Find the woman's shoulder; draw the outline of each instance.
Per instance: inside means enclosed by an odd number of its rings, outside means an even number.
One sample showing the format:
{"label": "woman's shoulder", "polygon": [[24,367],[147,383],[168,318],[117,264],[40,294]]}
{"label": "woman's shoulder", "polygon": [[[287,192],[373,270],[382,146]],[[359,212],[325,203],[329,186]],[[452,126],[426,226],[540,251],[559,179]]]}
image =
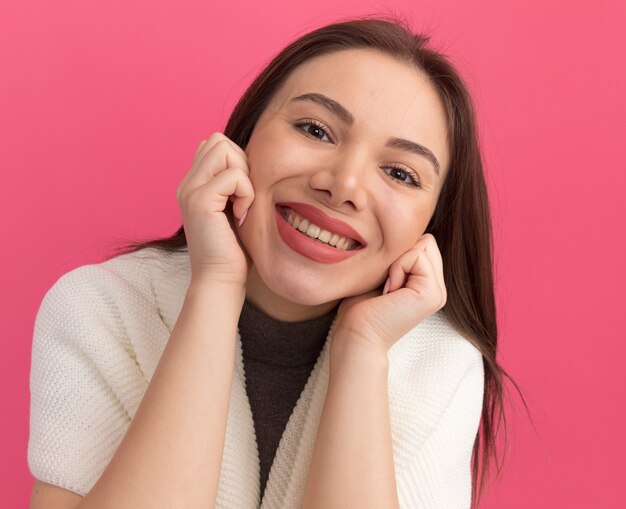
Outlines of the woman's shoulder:
{"label": "woman's shoulder", "polygon": [[139,405],[175,323],[179,302],[183,300],[188,272],[184,253],[168,255],[152,249],[119,255],[103,262],[80,266],[62,275],[45,294],[36,317],[33,335],[30,378],[31,396],[31,427],[28,456],[29,465],[35,478],[84,494],[89,491],[110,459]]}
{"label": "woman's shoulder", "polygon": [[390,350],[389,399],[398,488],[403,493],[421,493],[415,496],[416,500],[427,494],[433,500],[441,500],[446,507],[458,506],[460,500],[468,507],[471,494],[471,464],[473,448],[479,425],[483,402],[484,373],[481,353],[450,321],[441,310],[426,319],[399,340]]}
{"label": "woman's shoulder", "polygon": [[163,322],[171,330],[180,311],[190,275],[187,253],[164,253],[152,247],[135,252],[122,254],[98,263],[82,265],[64,274],[56,280],[43,297],[37,316],[35,329],[40,325],[48,328],[54,323],[61,325],[74,322],[97,324],[103,327],[116,328],[134,323],[156,320]]}
{"label": "woman's shoulder", "polygon": [[390,361],[397,370],[412,370],[418,366],[429,366],[429,374],[442,376],[448,380],[453,373],[461,374],[469,369],[482,365],[482,354],[471,341],[455,328],[444,312],[440,310],[426,318],[404,336],[393,346],[389,352]]}
{"label": "woman's shoulder", "polygon": [[[473,343],[456,329],[441,310],[427,318],[399,340],[389,352],[389,388],[392,408],[394,405],[398,414],[414,415],[424,437],[434,430],[447,409],[454,407],[463,407],[461,414],[466,415],[461,420],[475,422],[479,415],[482,404],[484,384],[484,372],[482,355]],[[457,405],[454,401],[463,400]]]}
{"label": "woman's shoulder", "polygon": [[190,274],[188,256],[187,252],[177,252],[173,253],[153,248],[145,248],[140,250],[117,255],[98,263],[86,264],[71,270],[59,277],[51,289],[59,287],[68,290],[108,289],[118,287],[133,290],[139,293],[144,293],[164,279],[169,283],[175,280],[187,282]]}
{"label": "woman's shoulder", "polygon": [[69,298],[75,298],[91,296],[103,300],[120,298],[133,300],[139,298],[154,300],[166,294],[172,294],[174,290],[184,291],[189,282],[190,272],[187,252],[168,253],[154,248],[146,248],[139,251],[117,255],[98,263],[84,264],[61,275],[47,292],[44,300],[53,296],[65,296]]}

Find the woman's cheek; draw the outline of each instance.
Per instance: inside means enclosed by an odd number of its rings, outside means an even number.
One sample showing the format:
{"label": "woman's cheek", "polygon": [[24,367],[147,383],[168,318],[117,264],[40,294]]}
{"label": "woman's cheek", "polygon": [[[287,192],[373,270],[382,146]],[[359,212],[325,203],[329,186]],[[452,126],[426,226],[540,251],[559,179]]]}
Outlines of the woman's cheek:
{"label": "woman's cheek", "polygon": [[391,252],[389,257],[393,258],[392,262],[407,251],[412,248],[423,234],[429,222],[429,212],[426,207],[420,208],[412,208],[406,206],[394,206],[388,209],[385,220],[384,233],[385,245]]}

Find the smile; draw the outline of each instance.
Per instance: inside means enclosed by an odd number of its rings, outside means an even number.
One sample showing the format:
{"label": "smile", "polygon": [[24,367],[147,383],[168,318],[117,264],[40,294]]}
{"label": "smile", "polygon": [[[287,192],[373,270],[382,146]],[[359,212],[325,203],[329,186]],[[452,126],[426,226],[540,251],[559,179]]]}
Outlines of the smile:
{"label": "smile", "polygon": [[356,230],[343,221],[329,216],[316,207],[305,203],[294,202],[276,203],[275,214],[277,230],[281,239],[290,249],[303,256],[318,263],[331,264],[342,262],[362,252],[365,247],[366,243]]}
{"label": "smile", "polygon": [[294,211],[287,207],[279,207],[279,210],[284,219],[295,229],[306,235],[310,238],[317,241],[334,247],[341,250],[348,251],[358,249],[361,245],[358,241],[340,235],[322,228],[299,215]]}

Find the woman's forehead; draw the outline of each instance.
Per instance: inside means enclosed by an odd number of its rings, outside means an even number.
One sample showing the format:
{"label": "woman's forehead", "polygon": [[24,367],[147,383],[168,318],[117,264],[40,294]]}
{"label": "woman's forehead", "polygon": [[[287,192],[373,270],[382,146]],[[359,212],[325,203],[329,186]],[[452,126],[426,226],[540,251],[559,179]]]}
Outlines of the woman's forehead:
{"label": "woman's forehead", "polygon": [[381,85],[385,81],[413,78],[412,81],[425,79],[425,75],[415,67],[400,62],[391,56],[372,49],[345,49],[314,57],[302,63],[291,72],[285,82],[285,89],[295,89],[295,93],[300,89],[311,87],[324,87],[338,92],[345,89],[349,91],[356,85],[365,86],[375,84]]}
{"label": "woman's forehead", "polygon": [[313,93],[329,97],[354,113],[356,120],[368,117],[371,121],[375,116],[394,117],[395,122],[399,121],[398,117],[411,118],[423,117],[427,111],[431,121],[436,117],[441,117],[445,123],[446,116],[443,104],[426,74],[413,66],[402,62],[377,50],[367,49],[346,49],[315,57],[303,63],[293,70],[268,105],[274,111],[293,106],[293,100],[300,96]]}

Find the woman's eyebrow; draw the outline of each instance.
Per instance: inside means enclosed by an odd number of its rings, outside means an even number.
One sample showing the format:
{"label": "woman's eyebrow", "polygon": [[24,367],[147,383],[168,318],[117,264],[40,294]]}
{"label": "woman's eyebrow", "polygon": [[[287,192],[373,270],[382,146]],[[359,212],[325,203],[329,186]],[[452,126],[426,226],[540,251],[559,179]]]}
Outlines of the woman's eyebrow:
{"label": "woman's eyebrow", "polygon": [[292,98],[289,102],[298,101],[310,101],[320,105],[336,116],[342,121],[350,126],[352,126],[354,122],[354,117],[346,108],[336,101],[320,93],[308,93]]}
{"label": "woman's eyebrow", "polygon": [[[306,93],[293,98],[288,102],[305,101],[309,101],[320,105],[326,109],[331,113],[350,126],[354,124],[354,117],[345,107],[338,102],[320,93]],[[385,144],[386,147],[395,148],[424,157],[431,162],[438,177],[440,176],[440,166],[438,161],[431,150],[422,145],[412,141],[399,138],[391,137]]]}
{"label": "woman's eyebrow", "polygon": [[432,163],[435,172],[438,177],[440,177],[440,166],[438,160],[430,149],[420,144],[407,140],[399,138],[391,137],[385,144],[386,147],[398,148],[398,149],[424,157]]}

